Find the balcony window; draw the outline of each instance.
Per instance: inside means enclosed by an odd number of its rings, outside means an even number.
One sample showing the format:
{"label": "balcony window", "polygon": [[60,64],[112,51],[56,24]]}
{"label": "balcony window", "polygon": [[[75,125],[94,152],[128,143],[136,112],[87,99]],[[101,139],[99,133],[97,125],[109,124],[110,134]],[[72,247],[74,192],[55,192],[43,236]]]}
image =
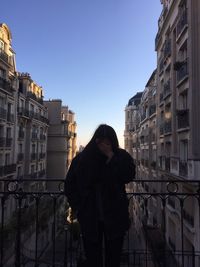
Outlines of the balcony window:
{"label": "balcony window", "polygon": [[8,61],[9,57],[5,51],[5,44],[1,39],[0,42],[0,58],[4,61],[8,63]]}
{"label": "balcony window", "polygon": [[165,40],[164,47],[164,56],[165,58],[171,55],[171,38],[170,40],[169,38]]}
{"label": "balcony window", "polygon": [[188,172],[188,167],[187,163],[188,157],[188,140],[181,140],[180,143],[180,153],[179,170],[179,174],[182,176],[187,176]]}
{"label": "balcony window", "polygon": [[170,79],[168,79],[168,80],[164,85],[163,94],[163,98],[166,98],[167,96],[171,95],[171,90]]}
{"label": "balcony window", "polygon": [[5,79],[6,79],[6,71],[4,69],[0,68],[0,78]]}
{"label": "balcony window", "polygon": [[24,157],[24,154],[22,153],[18,153],[18,159],[17,157],[18,161],[19,162],[23,161]]}
{"label": "balcony window", "polygon": [[183,3],[179,8],[178,21],[176,31],[176,36],[178,37],[186,26],[187,24],[187,12],[186,3]]}
{"label": "balcony window", "polygon": [[187,109],[180,109],[182,110],[177,110],[177,117],[178,129],[186,128],[189,127],[189,110]]}

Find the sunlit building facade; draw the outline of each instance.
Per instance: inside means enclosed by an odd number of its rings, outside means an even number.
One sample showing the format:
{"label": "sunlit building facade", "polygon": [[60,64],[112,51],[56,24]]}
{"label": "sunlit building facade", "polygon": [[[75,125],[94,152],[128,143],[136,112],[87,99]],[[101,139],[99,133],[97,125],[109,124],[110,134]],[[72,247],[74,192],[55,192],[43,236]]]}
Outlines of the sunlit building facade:
{"label": "sunlit building facade", "polygon": [[72,160],[76,153],[76,123],[74,117],[74,113],[66,106],[62,106],[62,100],[58,99],[53,100],[44,101],[45,105],[48,109],[49,129],[48,133],[47,164],[47,178],[64,179],[66,176],[67,171]]}
{"label": "sunlit building facade", "polygon": [[[44,178],[46,173],[46,149],[48,125],[47,114],[47,110],[43,103],[43,89],[35,83],[27,73],[20,73],[16,71],[15,57],[15,53],[12,48],[12,37],[9,27],[5,24],[0,24],[0,178],[11,180],[15,179],[19,180],[25,178]],[[5,220],[9,220],[16,207],[12,198],[7,204],[5,211]],[[37,183],[33,183],[31,188],[37,187]],[[25,185],[21,184],[22,188],[25,189]],[[6,190],[5,188],[1,188],[2,190]],[[12,190],[12,188],[8,188],[8,190]],[[9,184],[11,187],[12,183]]]}

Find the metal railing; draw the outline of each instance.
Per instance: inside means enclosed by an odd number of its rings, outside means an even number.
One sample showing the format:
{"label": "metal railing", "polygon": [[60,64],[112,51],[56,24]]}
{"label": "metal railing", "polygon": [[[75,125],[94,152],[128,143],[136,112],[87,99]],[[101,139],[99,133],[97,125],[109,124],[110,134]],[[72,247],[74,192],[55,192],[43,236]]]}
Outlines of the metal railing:
{"label": "metal railing", "polygon": [[[4,179],[0,179],[0,267],[23,267],[27,266],[42,267],[73,267],[77,266],[77,262],[83,258],[81,235],[79,225],[75,219],[72,225],[67,222],[67,216],[68,204],[64,192],[64,180],[50,179],[23,179],[18,180]],[[129,200],[129,208],[131,225],[124,242],[121,260],[121,266],[133,267],[198,267],[200,263],[199,242],[189,244],[189,229],[192,237],[194,233],[199,237],[200,195],[200,180],[187,181],[185,180],[135,180],[127,186],[127,196]],[[13,205],[13,200],[16,205]]]}

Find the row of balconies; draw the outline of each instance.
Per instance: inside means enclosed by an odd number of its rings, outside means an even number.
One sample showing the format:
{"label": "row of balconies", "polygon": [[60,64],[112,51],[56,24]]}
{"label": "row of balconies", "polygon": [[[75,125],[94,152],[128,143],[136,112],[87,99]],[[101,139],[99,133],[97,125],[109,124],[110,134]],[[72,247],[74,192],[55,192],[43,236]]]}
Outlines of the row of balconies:
{"label": "row of balconies", "polygon": [[[46,153],[38,153],[40,154],[35,153],[31,153],[31,160],[34,161],[38,159],[41,160],[45,159],[46,155]],[[19,162],[23,161],[24,159],[24,153],[20,152],[22,153],[18,153],[17,160]]]}
{"label": "row of balconies", "polygon": [[[177,129],[180,129],[189,127],[189,110],[187,109],[176,110],[177,124]],[[168,120],[160,124],[160,135],[167,134],[171,132],[172,130],[172,121],[170,120]],[[149,111],[149,116],[151,116],[155,111],[156,107],[155,105],[151,105]],[[141,121],[142,121],[148,118],[147,117],[146,113],[145,113],[141,115]],[[141,136],[140,138],[142,138]]]}
{"label": "row of balconies", "polygon": [[[0,137],[0,148],[4,148],[5,147],[10,148],[12,145],[13,140],[12,138]],[[24,133],[25,132],[21,131],[19,133],[19,139],[24,139]],[[32,139],[34,140],[38,140],[38,137],[36,133],[33,133],[32,135]],[[47,138],[46,137],[45,135],[40,135],[40,140],[43,141]]]}
{"label": "row of balconies", "polygon": [[31,172],[33,173],[26,175],[27,174],[22,175],[24,174],[19,175],[18,173],[17,178],[19,180],[26,178],[26,179],[35,178],[33,179],[44,177],[45,173],[46,175],[46,170],[44,169],[42,170],[41,170],[37,172]]}
{"label": "row of balconies", "polygon": [[[175,70],[177,74],[176,79],[177,77],[177,84],[188,76],[188,69],[189,71],[188,64],[188,58],[184,59],[186,60],[180,61],[175,62],[174,66],[174,70]],[[168,93],[171,93],[170,87],[170,80],[165,84],[164,85],[164,91],[163,95],[166,95],[166,91],[168,95]],[[162,73],[164,69],[164,59],[161,59],[159,65],[159,72]]]}
{"label": "row of balconies", "polygon": [[33,161],[38,159],[41,160],[45,158],[46,154],[47,153],[38,153],[40,154],[35,153],[31,153],[31,160]]}
{"label": "row of balconies", "polygon": [[[188,22],[187,17],[187,9],[184,10],[180,13],[178,15],[178,20],[176,28],[176,36],[178,37],[186,26]],[[155,46],[156,48],[161,37],[161,31],[160,28],[156,36],[155,41]],[[164,49],[165,47],[164,52],[165,53],[167,53],[167,51],[165,52],[165,50],[166,48],[166,50],[171,49],[171,47],[167,45],[167,44],[166,42],[166,47],[165,45]],[[167,42],[169,40],[165,41]]]}
{"label": "row of balconies", "polygon": [[[136,162],[138,166],[142,165],[144,166],[155,170],[158,167],[160,168],[158,169],[168,172],[172,171],[171,170],[171,158],[169,157],[163,156],[159,156],[158,166],[156,162],[146,158],[147,159],[142,158]],[[185,177],[188,175],[188,165],[187,161],[179,160],[179,175]]]}
{"label": "row of balconies", "polygon": [[40,103],[41,104],[43,104],[43,96],[41,97],[37,97],[33,92],[29,91],[28,93],[27,91],[27,97],[28,97]]}
{"label": "row of balconies", "polygon": [[[31,139],[38,140],[39,139],[41,141],[45,141],[46,139],[46,135],[44,134],[40,134],[38,137],[38,134],[34,132],[33,132],[31,136]],[[25,131],[23,130],[19,130],[18,134],[18,138],[23,140],[25,136]]]}
{"label": "row of balconies", "polygon": [[[177,119],[177,128],[178,130],[183,129],[189,127],[189,110],[187,109],[183,109],[185,110],[177,110],[177,115],[176,113]],[[160,127],[160,135],[167,134],[172,132],[172,122],[173,121],[169,120],[161,124]]]}
{"label": "row of balconies", "polygon": [[48,124],[49,122],[49,120],[45,117],[43,116],[39,113],[34,112],[24,108],[25,107],[18,107],[18,115],[24,117],[28,117],[30,119],[36,119],[44,123]]}

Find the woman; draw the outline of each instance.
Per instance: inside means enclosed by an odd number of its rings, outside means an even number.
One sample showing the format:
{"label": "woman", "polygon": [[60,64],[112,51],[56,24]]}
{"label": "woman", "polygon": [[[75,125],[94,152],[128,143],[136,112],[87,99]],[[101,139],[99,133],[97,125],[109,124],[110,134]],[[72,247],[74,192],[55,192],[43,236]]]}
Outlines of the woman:
{"label": "woman", "polygon": [[67,174],[65,186],[65,191],[70,205],[74,214],[76,214],[81,227],[82,234],[85,253],[87,261],[86,267],[103,267],[102,243],[104,239],[105,249],[105,267],[120,267],[120,258],[124,236],[129,227],[128,201],[125,190],[125,184],[131,181],[135,178],[135,166],[132,158],[124,149],[120,149],[116,133],[112,127],[102,123],[96,130],[92,138],[83,151],[74,158]]}

